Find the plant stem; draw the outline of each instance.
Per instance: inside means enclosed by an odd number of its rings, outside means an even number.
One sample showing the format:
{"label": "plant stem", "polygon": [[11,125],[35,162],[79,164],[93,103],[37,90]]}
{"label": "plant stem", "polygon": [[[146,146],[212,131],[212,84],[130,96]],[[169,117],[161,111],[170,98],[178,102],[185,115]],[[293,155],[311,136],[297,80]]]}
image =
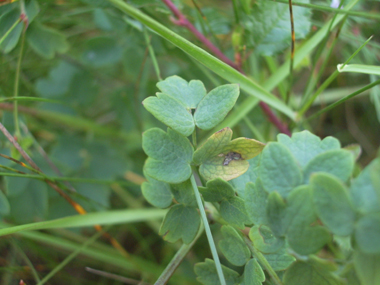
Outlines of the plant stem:
{"label": "plant stem", "polygon": [[158,80],[160,81],[162,80],[158,63],[153,49],[151,44],[151,40],[149,37],[148,32],[145,26],[143,28],[145,40],[148,47],[149,53],[155,70]]}
{"label": "plant stem", "polygon": [[267,272],[271,277],[275,285],[281,285],[283,284],[282,282],[274,270],[263,255],[253,246],[251,241],[246,237],[244,237],[244,240],[246,244],[249,248],[252,253],[258,260],[261,264],[267,271]]}
{"label": "plant stem", "polygon": [[212,235],[208,222],[207,218],[202,201],[194,176],[195,175],[191,175],[190,179],[195,195],[199,209],[208,240],[210,247],[211,252],[214,260],[217,272],[220,282],[220,284],[225,285],[226,285],[226,281],[225,280],[220,262]]}

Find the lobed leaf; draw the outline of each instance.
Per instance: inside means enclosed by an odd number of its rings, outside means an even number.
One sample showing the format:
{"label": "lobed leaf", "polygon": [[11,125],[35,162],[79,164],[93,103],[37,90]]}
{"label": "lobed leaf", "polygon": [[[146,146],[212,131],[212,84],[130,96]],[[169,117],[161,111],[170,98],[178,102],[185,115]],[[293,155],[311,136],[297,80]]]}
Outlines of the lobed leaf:
{"label": "lobed leaf", "polygon": [[311,181],[310,181],[313,191],[313,198],[317,213],[319,217],[326,227],[334,234],[342,236],[348,236],[353,232],[356,215],[351,201],[348,195],[348,191],[344,185],[337,179],[333,176],[323,173],[319,173],[311,176]]}
{"label": "lobed leaf", "polygon": [[254,225],[256,226],[252,227],[249,233],[249,237],[253,244],[256,249],[263,253],[274,253],[281,249],[285,244],[285,239],[280,237],[276,237],[273,233],[270,228],[264,225],[260,226]]}
{"label": "lobed leaf", "polygon": [[[197,276],[197,280],[204,285],[211,285],[220,284],[219,277],[218,277],[214,261],[210,259],[206,259],[205,262],[197,263],[194,268],[194,270]],[[225,277],[226,285],[233,285],[238,284],[239,278],[239,274],[235,271],[223,265],[222,264],[222,269],[224,277]]]}
{"label": "lobed leaf", "polygon": [[169,128],[166,134],[163,130],[156,128],[152,128],[144,133],[142,146],[145,152],[149,156],[145,164],[144,169],[148,175],[158,180],[173,184],[182,182],[188,179],[191,174],[191,168],[190,164],[192,159],[193,149],[190,143],[186,138]]}
{"label": "lobed leaf", "polygon": [[249,249],[242,238],[239,234],[233,227],[224,225],[221,229],[221,231],[223,238],[219,242],[219,248],[226,258],[230,263],[236,266],[241,266],[245,265],[250,258],[251,254]]}
{"label": "lobed leaf", "polygon": [[202,195],[205,201],[212,202],[220,202],[224,199],[228,199],[234,197],[234,191],[231,185],[227,182],[220,178],[216,178],[212,180],[211,180],[206,183],[206,187],[198,187],[200,192]]}
{"label": "lobed leaf", "polygon": [[267,218],[266,208],[267,208],[268,193],[264,190],[260,179],[257,179],[255,184],[251,182],[246,184],[244,202],[245,200],[245,207],[248,215],[250,219],[254,224],[259,225],[268,223]]}
{"label": "lobed leaf", "polygon": [[172,203],[173,196],[170,190],[170,186],[169,184],[155,179],[146,174],[145,175],[149,182],[145,182],[141,185],[142,193],[145,199],[151,204],[156,207],[161,208],[165,208],[169,207]]}
{"label": "lobed leaf", "polygon": [[256,259],[250,259],[245,266],[244,271],[244,285],[261,285],[265,280],[265,274],[260,265],[257,261]]}
{"label": "lobed leaf", "polygon": [[163,236],[164,239],[170,242],[175,242],[180,239],[186,244],[189,244],[195,237],[199,228],[200,224],[200,217],[196,208],[192,207],[185,206],[181,204],[177,204],[170,208],[169,212],[166,215],[159,231],[159,234]]}
{"label": "lobed leaf", "polygon": [[224,220],[226,220],[229,224],[237,227],[244,230],[245,224],[251,224],[251,221],[250,221],[245,209],[244,200],[238,197],[234,196],[235,197],[232,197],[227,200],[223,200],[220,205],[220,214]]}

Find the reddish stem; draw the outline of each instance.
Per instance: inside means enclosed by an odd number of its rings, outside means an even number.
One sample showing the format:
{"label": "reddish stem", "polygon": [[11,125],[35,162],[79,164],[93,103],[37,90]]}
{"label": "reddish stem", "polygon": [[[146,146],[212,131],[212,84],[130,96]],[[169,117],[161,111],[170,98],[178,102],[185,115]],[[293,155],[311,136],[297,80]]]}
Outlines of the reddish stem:
{"label": "reddish stem", "polygon": [[[175,5],[171,0],[161,0],[172,12],[176,18],[171,20],[176,25],[185,27],[191,32],[216,56],[221,60],[227,64],[234,68],[243,74],[244,74],[240,67],[223,54],[220,50],[199,31],[193,26],[185,16]],[[291,133],[287,126],[281,122],[279,118],[275,114],[266,103],[261,101],[260,106],[268,118],[271,123],[277,127],[279,131],[290,136]]]}

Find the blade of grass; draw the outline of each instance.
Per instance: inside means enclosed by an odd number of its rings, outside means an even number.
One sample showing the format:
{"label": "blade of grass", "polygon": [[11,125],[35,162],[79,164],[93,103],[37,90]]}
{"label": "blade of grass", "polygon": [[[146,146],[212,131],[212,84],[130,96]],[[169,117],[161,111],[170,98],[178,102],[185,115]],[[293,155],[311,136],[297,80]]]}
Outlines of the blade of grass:
{"label": "blade of grass", "polygon": [[131,210],[122,210],[102,212],[89,213],[82,215],[78,215],[47,221],[33,223],[9,227],[0,229],[0,236],[11,234],[22,231],[31,230],[37,230],[53,228],[63,228],[67,227],[71,228],[78,227],[82,227],[100,225],[106,225],[124,223],[138,222],[156,219],[160,219],[164,217],[167,211],[168,210],[156,209],[141,209]]}
{"label": "blade of grass", "polygon": [[[300,109],[297,117],[299,118],[307,111],[314,101],[323,90],[328,87],[333,80],[339,75],[339,71],[337,69],[334,73],[329,76],[317,90],[303,105]],[[349,62],[355,57],[357,53],[359,53],[362,48],[372,39],[372,36],[364,42],[345,62],[343,65],[345,65]]]}
{"label": "blade of grass", "polygon": [[17,96],[19,97],[14,97],[0,98],[0,102],[9,101],[38,101],[47,102],[51,103],[64,104],[64,103],[57,100],[48,99],[36,97],[31,97]]}
{"label": "blade of grass", "polygon": [[332,109],[346,101],[353,97],[354,97],[367,90],[375,86],[380,84],[380,80],[377,80],[370,84],[349,95],[330,105],[312,115],[305,119],[308,121],[320,115],[321,114],[326,112]]}
{"label": "blade of grass", "polygon": [[339,64],[338,63],[337,68],[340,73],[342,72],[361,73],[367,74],[380,75],[380,66],[367,65],[357,64],[352,64],[348,65],[343,64]]}
{"label": "blade of grass", "polygon": [[261,100],[289,117],[289,118],[294,119],[295,115],[293,111],[281,101],[258,84],[240,73],[240,72],[231,67],[197,46],[172,31],[153,19],[126,3],[119,0],[107,0],[110,2],[116,7],[127,14],[146,25],[158,34],[175,45],[217,74],[231,83],[236,83],[240,84],[240,88],[245,91],[250,95]]}

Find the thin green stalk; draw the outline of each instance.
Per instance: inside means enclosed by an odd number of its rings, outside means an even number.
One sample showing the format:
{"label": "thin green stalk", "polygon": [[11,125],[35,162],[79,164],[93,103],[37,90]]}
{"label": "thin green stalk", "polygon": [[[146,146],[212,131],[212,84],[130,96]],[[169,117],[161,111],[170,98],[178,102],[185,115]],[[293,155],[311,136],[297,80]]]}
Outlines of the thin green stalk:
{"label": "thin green stalk", "polygon": [[102,230],[103,231],[98,232],[85,242],[73,252],[68,256],[38,283],[36,285],[40,285],[44,284],[51,278],[59,271],[62,269],[70,262],[87,247],[98,239],[104,232],[110,228],[111,227],[108,227]]}
{"label": "thin green stalk", "polygon": [[197,141],[196,130],[195,128],[192,134],[192,141],[194,149],[197,149]]}
{"label": "thin green stalk", "polygon": [[193,241],[189,244],[183,244],[166,267],[165,269],[157,280],[154,284],[155,285],[160,285],[167,284],[167,283],[174,272],[183,260],[187,254],[201,235],[203,233],[204,229],[202,223],[197,234]]}
{"label": "thin green stalk", "polygon": [[147,45],[152,62],[156,73],[156,75],[159,81],[162,81],[160,70],[157,59],[156,58],[154,51],[151,44],[151,40],[149,37],[148,32],[145,26],[143,28],[145,40]]}
{"label": "thin green stalk", "polygon": [[244,240],[246,244],[249,248],[253,255],[257,258],[260,263],[267,271],[267,272],[271,277],[275,285],[281,285],[283,284],[282,282],[274,270],[263,255],[260,251],[259,251],[253,246],[251,241],[246,237],[244,237]]}
{"label": "thin green stalk", "polygon": [[[309,108],[320,93],[327,88],[334,79],[339,75],[339,71],[337,69],[334,73],[330,75],[330,77],[325,80],[325,81],[318,89],[313,95],[301,108],[298,113],[297,119],[298,118],[300,118]],[[356,55],[372,38],[372,36],[364,42],[348,59],[344,62],[343,66],[349,63]]]}
{"label": "thin green stalk", "polygon": [[[349,16],[354,16],[366,18],[371,18],[380,20],[380,15],[377,13],[372,13],[357,11],[349,11],[338,8],[333,8],[326,6],[317,5],[299,2],[294,2],[295,1],[292,2],[293,6],[299,6],[321,11],[331,12],[339,14],[345,14]],[[271,1],[286,4],[288,4],[288,0],[268,0]]]}
{"label": "thin green stalk", "polygon": [[323,113],[332,109],[338,105],[359,94],[375,86],[380,84],[380,80],[378,80],[374,82],[345,97],[334,103],[328,106],[312,115],[305,119],[305,121],[308,121]]}
{"label": "thin green stalk", "polygon": [[211,252],[214,260],[217,272],[221,285],[226,285],[226,283],[222,269],[213,238],[208,222],[207,218],[202,201],[197,185],[193,174],[190,178],[195,195],[199,209],[208,240],[210,247]]}
{"label": "thin green stalk", "polygon": [[262,134],[259,131],[250,120],[246,117],[244,117],[244,121],[247,125],[248,127],[252,132],[257,140],[262,141],[260,142],[264,142],[266,141]]}
{"label": "thin green stalk", "polygon": [[[276,62],[272,56],[265,56],[264,59],[266,62],[268,66],[270,72],[273,73],[278,69],[278,66]],[[285,87],[283,82],[280,82],[277,87],[279,92],[280,92],[281,97],[285,100],[286,96],[286,87]]]}
{"label": "thin green stalk", "polygon": [[[14,92],[13,96],[14,98],[18,97],[19,91],[19,83],[20,79],[21,65],[24,48],[25,42],[25,32],[26,28],[24,28],[24,29],[21,36],[21,43],[19,55],[17,65],[15,78],[14,87]],[[13,113],[14,119],[15,129],[15,133],[16,137],[20,137],[21,134],[19,125],[18,116],[18,102],[19,101],[15,100],[14,105],[14,109]]]}
{"label": "thin green stalk", "polygon": [[8,36],[13,30],[21,21],[21,18],[19,18],[9,29],[3,36],[0,40],[0,46],[2,43]]}
{"label": "thin green stalk", "polygon": [[16,243],[14,239],[12,237],[11,243],[12,245],[18,253],[19,254],[20,254],[26,264],[29,268],[35,280],[35,281],[40,282],[41,279],[40,278],[32,262],[31,261],[20,246]]}

